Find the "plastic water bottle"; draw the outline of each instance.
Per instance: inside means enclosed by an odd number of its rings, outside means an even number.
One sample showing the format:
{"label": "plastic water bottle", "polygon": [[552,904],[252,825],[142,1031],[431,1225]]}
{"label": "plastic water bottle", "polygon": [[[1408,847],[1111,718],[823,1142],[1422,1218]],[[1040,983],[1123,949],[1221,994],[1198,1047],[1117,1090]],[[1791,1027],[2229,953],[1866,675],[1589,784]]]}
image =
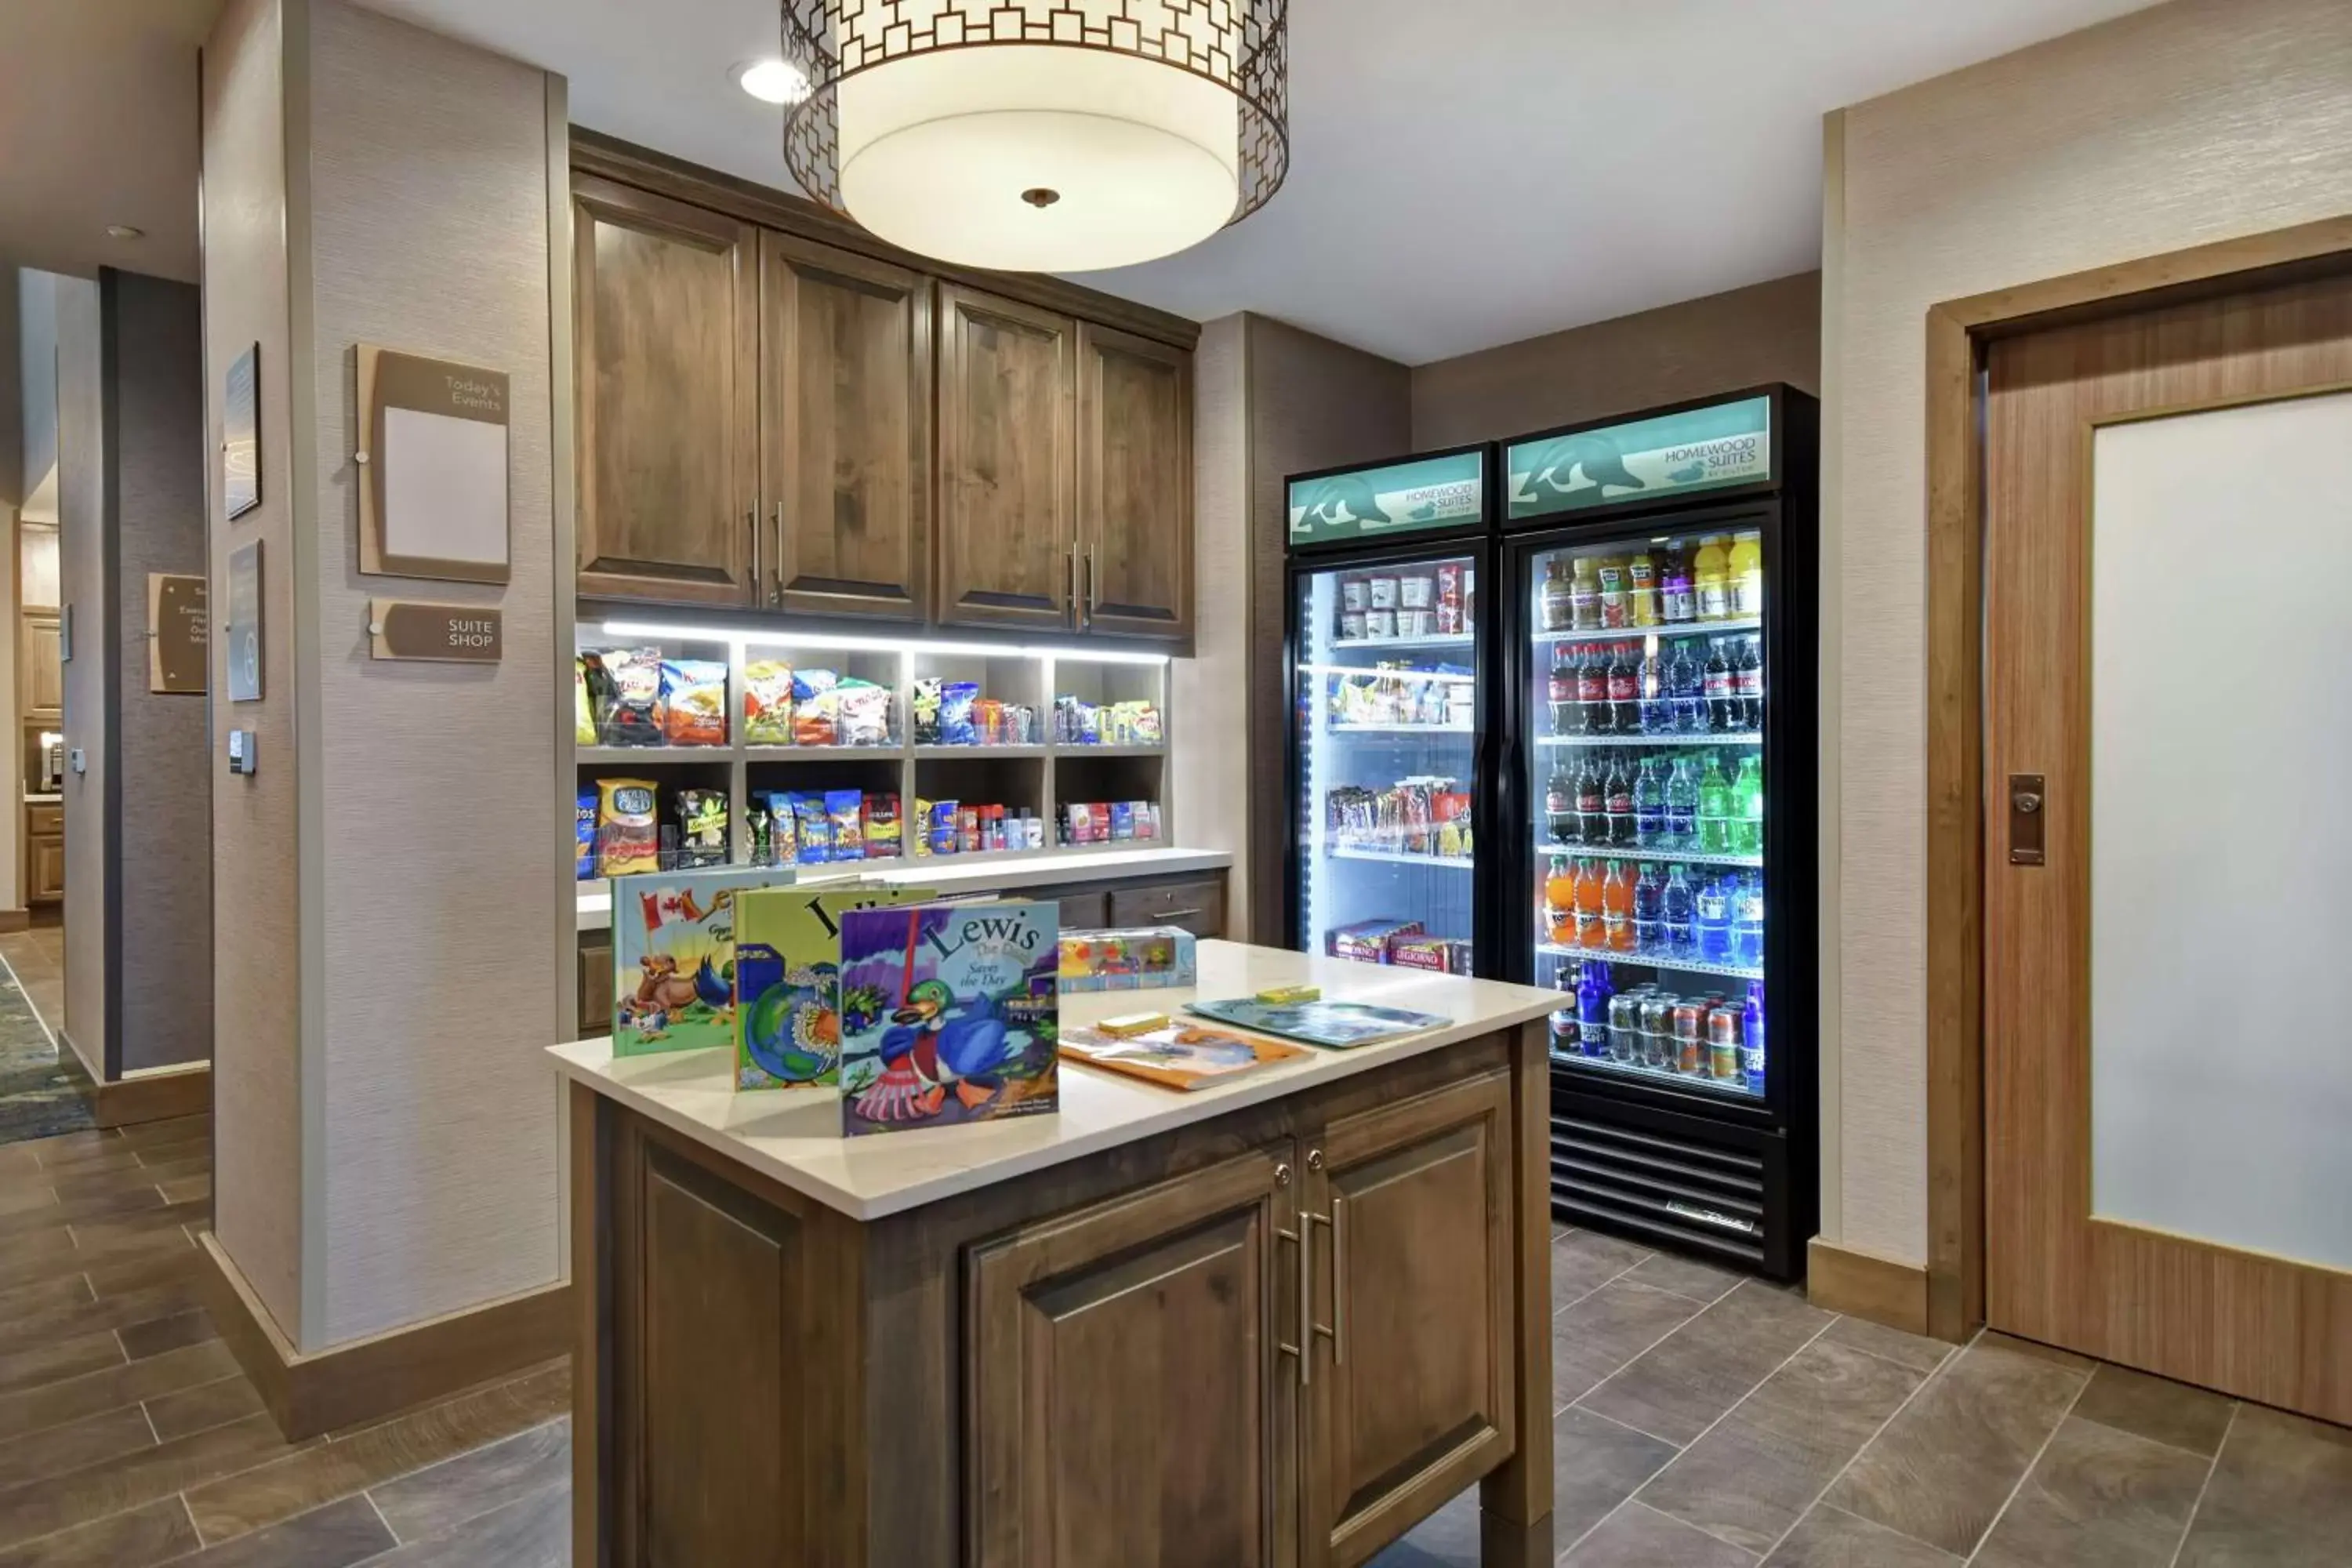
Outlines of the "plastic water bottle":
{"label": "plastic water bottle", "polygon": [[1663,894],[1663,924],[1666,947],[1671,952],[1688,953],[1696,947],[1696,896],[1689,883],[1685,868],[1678,864],[1670,867]]}
{"label": "plastic water bottle", "polygon": [[1653,862],[1642,862],[1634,890],[1634,931],[1637,950],[1645,952],[1660,952],[1664,942],[1664,923],[1665,880]]}
{"label": "plastic water bottle", "polygon": [[1699,786],[1690,758],[1679,757],[1674,763],[1666,782],[1664,813],[1665,824],[1664,845],[1675,847],[1691,847],[1696,841],[1699,804]]}
{"label": "plastic water bottle", "polygon": [[1766,1027],[1763,982],[1752,981],[1748,985],[1744,1015],[1741,1052],[1743,1070],[1747,1090],[1751,1096],[1761,1099],[1766,1091]]}
{"label": "plastic water bottle", "polygon": [[1731,957],[1731,909],[1733,901],[1733,879],[1725,877],[1706,883],[1696,895],[1696,912],[1698,954],[1702,961],[1711,963],[1728,963]]}
{"label": "plastic water bottle", "polygon": [[1705,689],[1705,662],[1695,651],[1695,638],[1676,641],[1665,670],[1676,731],[1686,734],[1706,734],[1709,727]]}
{"label": "plastic water bottle", "polygon": [[1667,660],[1652,646],[1644,650],[1638,668],[1639,693],[1638,716],[1640,731],[1646,735],[1672,734],[1675,728],[1673,703],[1666,675]]}
{"label": "plastic water bottle", "polygon": [[1738,879],[1733,905],[1731,938],[1735,962],[1743,966],[1755,967],[1763,963],[1764,928],[1764,897],[1762,878],[1750,873]]}
{"label": "plastic water bottle", "polygon": [[1633,785],[1633,802],[1635,816],[1634,843],[1643,847],[1655,847],[1667,843],[1665,783],[1661,760],[1646,757],[1642,763]]}

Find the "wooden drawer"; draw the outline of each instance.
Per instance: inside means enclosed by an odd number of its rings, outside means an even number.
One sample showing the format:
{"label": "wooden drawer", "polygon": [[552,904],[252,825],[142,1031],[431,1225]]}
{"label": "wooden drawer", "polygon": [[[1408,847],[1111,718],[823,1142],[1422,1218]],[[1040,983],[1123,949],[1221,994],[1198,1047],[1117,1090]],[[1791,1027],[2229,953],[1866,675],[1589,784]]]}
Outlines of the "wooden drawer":
{"label": "wooden drawer", "polygon": [[1223,875],[1204,879],[1111,888],[1108,898],[1110,924],[1116,928],[1163,924],[1179,926],[1202,938],[1214,938],[1223,935],[1226,882]]}
{"label": "wooden drawer", "polygon": [[1110,924],[1108,895],[1099,889],[1061,894],[1058,899],[1060,930],[1064,931],[1100,930]]}
{"label": "wooden drawer", "polygon": [[30,836],[62,834],[63,828],[63,806],[56,804],[36,804],[26,806],[26,832]]}

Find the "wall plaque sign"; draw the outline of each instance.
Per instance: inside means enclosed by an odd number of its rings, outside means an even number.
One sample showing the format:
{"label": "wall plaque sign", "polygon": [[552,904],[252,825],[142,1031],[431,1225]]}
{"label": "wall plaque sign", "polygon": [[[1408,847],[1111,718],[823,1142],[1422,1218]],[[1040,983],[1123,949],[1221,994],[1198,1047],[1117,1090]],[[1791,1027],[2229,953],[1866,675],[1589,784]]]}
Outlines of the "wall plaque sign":
{"label": "wall plaque sign", "polygon": [[149,678],[151,693],[203,694],[208,686],[207,581],[203,575],[149,574],[148,582]]}
{"label": "wall plaque sign", "polygon": [[227,599],[225,632],[227,698],[232,702],[257,701],[263,698],[261,542],[257,540],[231,552],[228,558]]}
{"label": "wall plaque sign", "polygon": [[506,374],[362,344],[357,350],[358,400],[368,446],[355,457],[362,466],[360,570],[367,574],[502,584],[509,580],[509,378]]}
{"label": "wall plaque sign", "polygon": [[369,602],[372,656],[376,658],[496,664],[502,657],[502,612],[497,607],[431,604],[379,599]]}

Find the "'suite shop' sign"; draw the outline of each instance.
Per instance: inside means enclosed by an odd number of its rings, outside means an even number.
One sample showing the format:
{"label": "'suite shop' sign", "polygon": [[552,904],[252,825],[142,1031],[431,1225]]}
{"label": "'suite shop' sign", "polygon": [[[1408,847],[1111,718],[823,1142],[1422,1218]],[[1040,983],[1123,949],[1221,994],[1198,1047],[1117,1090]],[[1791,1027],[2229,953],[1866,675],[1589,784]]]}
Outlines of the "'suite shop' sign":
{"label": "'suite shop' sign", "polygon": [[403,601],[371,600],[372,656],[376,658],[478,663],[498,663],[502,656],[502,612],[495,607],[426,604]]}

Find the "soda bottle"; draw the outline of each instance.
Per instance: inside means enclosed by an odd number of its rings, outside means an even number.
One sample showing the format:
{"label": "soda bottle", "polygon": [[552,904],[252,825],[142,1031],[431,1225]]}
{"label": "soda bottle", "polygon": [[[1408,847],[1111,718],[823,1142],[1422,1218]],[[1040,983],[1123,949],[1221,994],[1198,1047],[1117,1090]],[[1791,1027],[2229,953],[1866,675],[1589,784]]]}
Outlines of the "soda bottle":
{"label": "soda bottle", "polygon": [[1709,653],[1704,668],[1703,688],[1708,728],[1717,732],[1735,732],[1740,729],[1742,716],[1738,698],[1735,674],[1722,638],[1709,639]]}
{"label": "soda bottle", "polygon": [[1732,879],[1726,877],[1704,882],[1696,895],[1696,920],[1698,956],[1703,962],[1720,964],[1731,963],[1731,931]]}
{"label": "soda bottle", "polygon": [[1546,826],[1548,837],[1552,843],[1564,845],[1577,843],[1579,826],[1573,784],[1564,763],[1555,766],[1548,782],[1546,795]]}
{"label": "soda bottle", "polygon": [[1579,1042],[1576,989],[1580,976],[1577,971],[1566,963],[1561,963],[1556,972],[1552,987],[1565,994],[1565,1005],[1549,1016],[1550,1048],[1555,1055],[1574,1056],[1578,1053]]}
{"label": "soda bottle", "polygon": [[1662,580],[1662,620],[1668,625],[1685,625],[1696,619],[1696,602],[1691,572],[1687,562],[1680,551],[1670,552]]}
{"label": "soda bottle", "polygon": [[1594,645],[1582,647],[1577,655],[1577,695],[1580,718],[1580,730],[1583,732],[1613,732],[1614,714],[1608,698],[1608,653],[1604,647]]}
{"label": "soda bottle", "polygon": [[1574,646],[1563,643],[1553,645],[1547,690],[1551,734],[1575,733],[1578,729],[1577,676]]}
{"label": "soda bottle", "polygon": [[1759,1099],[1765,1094],[1766,1048],[1764,988],[1761,981],[1750,981],[1744,1010],[1741,1055],[1745,1087],[1749,1095]]}
{"label": "soda bottle", "polygon": [[1596,863],[1588,857],[1577,861],[1574,899],[1574,945],[1597,951],[1605,945],[1605,914],[1602,877]]}
{"label": "soda bottle", "polygon": [[1606,962],[1588,961],[1581,965],[1581,973],[1577,988],[1577,1011],[1580,1050],[1587,1058],[1606,1058],[1609,1052],[1608,1031],[1609,1003],[1612,993]]}
{"label": "soda bottle", "polygon": [[1573,562],[1569,591],[1570,628],[1577,630],[1595,630],[1601,628],[1599,584],[1593,559],[1580,557]]}
{"label": "soda bottle", "polygon": [[1605,943],[1612,952],[1629,952],[1635,951],[1633,881],[1624,863],[1612,861],[1609,866],[1602,886]]}
{"label": "soda bottle", "polygon": [[1665,842],[1673,847],[1692,847],[1697,837],[1697,819],[1700,803],[1700,790],[1690,757],[1678,757],[1674,761],[1665,789]]}
{"label": "soda bottle", "polygon": [[1605,846],[1608,841],[1608,824],[1606,805],[1606,778],[1601,756],[1596,753],[1584,759],[1576,781],[1576,798],[1579,819],[1578,842],[1589,846]]}
{"label": "soda bottle", "polygon": [[1764,926],[1765,916],[1763,881],[1760,875],[1749,874],[1739,879],[1732,917],[1732,942],[1735,963],[1747,967],[1759,967],[1763,961]]}
{"label": "soda bottle", "polygon": [[1646,756],[1641,763],[1633,786],[1634,843],[1643,847],[1659,847],[1666,842],[1665,787],[1659,759]]}
{"label": "soda bottle", "polygon": [[1654,646],[1644,646],[1638,668],[1638,717],[1640,732],[1647,736],[1673,733],[1674,722],[1671,698],[1665,683],[1664,660]]}
{"label": "soda bottle", "polygon": [[1706,671],[1703,659],[1697,655],[1694,639],[1684,639],[1676,643],[1668,675],[1676,732],[1687,734],[1704,734],[1708,728],[1705,687]]}
{"label": "soda bottle", "polygon": [[1633,793],[1633,774],[1626,761],[1621,755],[1612,760],[1604,788],[1604,801],[1607,818],[1607,846],[1616,847],[1628,847],[1634,844],[1638,827]]}
{"label": "soda bottle", "polygon": [[1538,600],[1538,617],[1540,627],[1545,632],[1559,632],[1570,629],[1570,595],[1562,558],[1555,555],[1547,562]]}
{"label": "soda bottle", "polygon": [[1732,787],[1733,822],[1729,837],[1734,852],[1754,855],[1762,853],[1765,796],[1759,759],[1752,755],[1742,758]]}
{"label": "soda bottle", "polygon": [[1565,945],[1573,934],[1574,879],[1565,856],[1552,856],[1549,861],[1544,889],[1545,941],[1555,945]]}
{"label": "soda bottle", "polygon": [[1657,564],[1646,551],[1633,555],[1627,563],[1627,581],[1629,624],[1638,627],[1654,626],[1662,620]]}
{"label": "soda bottle", "polygon": [[1761,731],[1764,719],[1764,674],[1759,636],[1740,639],[1734,672],[1735,691],[1741,712],[1741,729],[1748,731]]}
{"label": "soda bottle", "polygon": [[1636,951],[1650,952],[1659,952],[1664,945],[1664,898],[1666,882],[1654,862],[1642,862],[1634,887],[1634,935]]}
{"label": "soda bottle", "polygon": [[1668,952],[1686,954],[1696,949],[1696,895],[1687,879],[1685,866],[1676,864],[1670,866],[1661,897],[1661,918],[1664,946]]}
{"label": "soda bottle", "polygon": [[1729,831],[1731,824],[1732,800],[1729,784],[1722,773],[1719,757],[1711,754],[1697,787],[1697,819],[1698,848],[1706,853],[1719,854],[1730,852]]}
{"label": "soda bottle", "polygon": [[1626,642],[1612,645],[1607,683],[1614,732],[1622,734],[1638,734],[1641,731],[1640,706],[1641,673],[1640,647],[1638,643]]}

